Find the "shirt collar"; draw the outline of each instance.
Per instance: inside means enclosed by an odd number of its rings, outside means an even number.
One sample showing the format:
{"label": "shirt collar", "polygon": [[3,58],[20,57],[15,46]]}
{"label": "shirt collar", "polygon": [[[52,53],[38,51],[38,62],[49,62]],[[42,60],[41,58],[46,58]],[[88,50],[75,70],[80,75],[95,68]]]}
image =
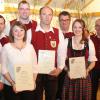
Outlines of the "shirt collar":
{"label": "shirt collar", "polygon": [[[41,27],[39,23],[36,28],[36,32],[40,31],[44,33],[46,33]],[[46,32],[50,32],[50,31],[54,33],[54,31],[52,27],[50,27],[50,29]]]}
{"label": "shirt collar", "polygon": [[[32,20],[29,16],[29,22],[32,22]],[[18,16],[17,21],[19,21],[19,17]]]}

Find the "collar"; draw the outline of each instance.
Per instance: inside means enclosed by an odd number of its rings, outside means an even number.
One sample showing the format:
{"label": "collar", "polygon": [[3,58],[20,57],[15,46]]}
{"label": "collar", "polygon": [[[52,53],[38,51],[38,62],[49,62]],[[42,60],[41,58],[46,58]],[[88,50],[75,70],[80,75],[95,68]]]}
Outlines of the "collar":
{"label": "collar", "polygon": [[[36,28],[36,32],[40,31],[44,33],[46,33],[41,27],[39,23]],[[54,33],[53,27],[49,27],[51,28],[46,32],[50,32],[50,31]]]}
{"label": "collar", "polygon": [[[29,16],[29,22],[32,22],[32,20]],[[19,17],[18,16],[17,21],[19,21]]]}

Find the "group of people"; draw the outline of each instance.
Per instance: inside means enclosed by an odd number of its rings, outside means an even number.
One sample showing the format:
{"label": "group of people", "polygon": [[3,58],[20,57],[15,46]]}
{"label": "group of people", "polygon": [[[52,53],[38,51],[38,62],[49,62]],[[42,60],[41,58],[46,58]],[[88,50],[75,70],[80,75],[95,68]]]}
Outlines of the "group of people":
{"label": "group of people", "polygon": [[[64,11],[61,12],[58,17],[60,26],[61,29],[56,28],[51,26],[51,22],[53,17],[53,9],[47,6],[42,7],[39,11],[40,23],[36,23],[38,22],[31,19],[30,18],[30,6],[28,2],[26,1],[21,1],[18,5],[18,12],[19,16],[18,18],[11,21],[5,26],[5,21],[4,17],[0,15],[0,54],[1,74],[0,91],[0,95],[3,95],[4,99],[5,100],[43,100],[43,94],[45,94],[45,100],[96,100],[96,97],[100,75],[100,70],[99,66],[100,60],[100,54],[99,52],[100,48],[99,44],[100,38],[100,19],[96,20],[95,26],[96,32],[97,30],[97,35],[90,36],[86,37],[85,32],[86,26],[84,20],[80,19],[77,19],[73,22],[72,27],[72,33],[69,29],[70,24],[71,20],[71,16],[68,12]],[[28,65],[32,65],[33,69],[33,82],[34,80],[36,86],[31,90],[19,91],[16,90],[16,84],[15,77],[14,68],[16,64]],[[39,73],[39,69],[38,60],[40,50],[44,50],[55,51],[55,63],[54,68],[51,72],[47,74]],[[76,58],[79,57],[84,57],[85,63],[86,75],[79,78],[72,78],[70,74],[70,68],[69,59],[72,58]],[[79,69],[79,65],[78,67],[75,69]],[[5,32],[6,34],[3,33]]]}

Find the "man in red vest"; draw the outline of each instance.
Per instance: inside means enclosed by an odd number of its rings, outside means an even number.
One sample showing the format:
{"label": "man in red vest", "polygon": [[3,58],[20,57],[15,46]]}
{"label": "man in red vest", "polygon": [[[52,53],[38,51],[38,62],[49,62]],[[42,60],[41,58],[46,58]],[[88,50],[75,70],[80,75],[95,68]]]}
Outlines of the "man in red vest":
{"label": "man in red vest", "polygon": [[7,33],[7,35],[9,35],[9,31],[11,26],[14,22],[19,21],[26,26],[27,32],[27,42],[31,42],[32,32],[36,26],[37,22],[31,19],[30,16],[30,5],[27,1],[23,0],[25,1],[21,0],[23,1],[19,2],[18,7],[18,18],[11,21],[9,22],[11,23],[7,23],[5,33]]}
{"label": "man in red vest", "polygon": [[[53,17],[53,10],[49,7],[45,6],[41,8],[39,13],[40,15],[40,24],[38,24],[35,31],[32,35],[33,35],[32,38],[32,43],[35,49],[38,56],[39,56],[40,50],[44,50],[46,53],[47,49],[49,51],[54,51],[55,53],[55,65],[53,66],[54,68],[51,72],[47,74],[45,73],[39,73],[37,77],[36,86],[36,99],[34,100],[43,100],[43,91],[46,91],[44,92],[45,94],[45,100],[56,100],[57,84],[58,82],[57,77],[60,73],[62,70],[64,66],[65,65],[59,65],[59,60],[57,54],[59,53],[57,52],[59,45],[60,47],[60,43],[64,40],[63,34],[56,28],[50,26],[52,25],[50,25]],[[43,59],[44,61],[47,59]],[[39,63],[39,58],[38,61]],[[48,67],[47,65],[46,67]]]}
{"label": "man in red vest", "polygon": [[[61,11],[63,12],[60,12],[58,17],[59,21],[60,28],[63,34],[65,39],[67,38],[71,38],[74,34],[70,28],[71,18],[71,17],[70,13],[66,11]],[[58,86],[57,95],[56,99],[59,100],[63,100],[61,99],[63,84],[64,84],[64,80],[66,72],[66,71],[64,68],[63,70],[58,77]]]}
{"label": "man in red vest", "polygon": [[[7,42],[8,44],[9,40],[8,37],[4,34],[5,22],[5,20],[3,16],[1,14],[0,17],[0,65],[1,63],[1,58],[2,46],[4,46]],[[1,71],[1,65],[0,67],[0,100],[1,100],[2,94],[2,92],[1,92],[3,88],[2,78]]]}
{"label": "man in red vest", "polygon": [[90,36],[90,37],[93,41],[95,48],[96,52],[96,56],[98,60],[96,63],[95,67],[94,68],[91,72],[92,86],[92,100],[97,100],[97,93],[99,85],[100,77],[100,43],[99,45],[100,41],[100,19],[97,19],[95,23],[95,29],[97,34],[93,35]]}

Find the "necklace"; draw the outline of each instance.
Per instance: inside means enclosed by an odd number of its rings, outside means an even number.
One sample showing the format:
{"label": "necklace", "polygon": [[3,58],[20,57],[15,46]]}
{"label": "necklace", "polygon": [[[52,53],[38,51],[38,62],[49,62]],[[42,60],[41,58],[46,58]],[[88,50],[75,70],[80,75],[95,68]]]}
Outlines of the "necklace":
{"label": "necklace", "polygon": [[25,43],[19,44],[13,43],[12,45],[19,50],[21,50],[25,47]]}

